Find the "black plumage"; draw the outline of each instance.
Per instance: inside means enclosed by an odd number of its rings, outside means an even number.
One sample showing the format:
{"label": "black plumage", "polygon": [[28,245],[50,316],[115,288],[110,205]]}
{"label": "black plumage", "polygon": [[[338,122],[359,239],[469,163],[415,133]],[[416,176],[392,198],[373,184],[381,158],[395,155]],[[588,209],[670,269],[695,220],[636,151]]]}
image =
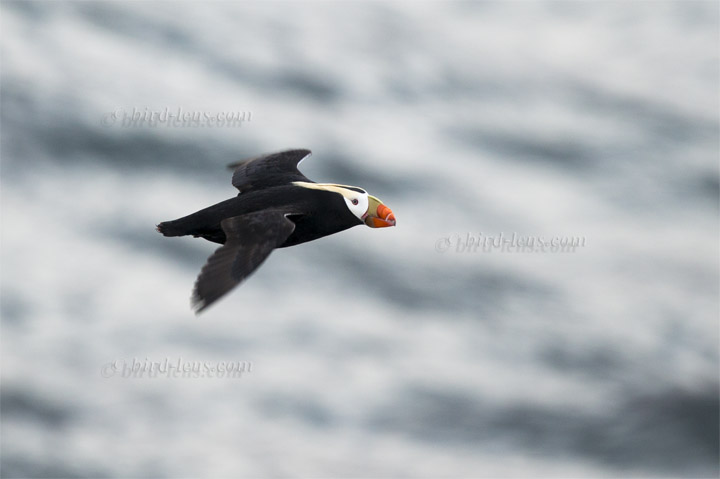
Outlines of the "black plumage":
{"label": "black plumage", "polygon": [[278,247],[295,229],[295,224],[286,217],[282,210],[265,210],[224,219],[220,223],[227,240],[207,261],[196,281],[192,301],[198,312],[211,304],[247,277],[267,258],[274,248]]}
{"label": "black plumage", "polygon": [[[165,236],[193,235],[222,245],[207,261],[196,281],[192,299],[196,312],[202,311],[254,272],[275,248],[288,247],[327,236],[364,223],[378,227],[364,218],[380,218],[369,202],[368,211],[360,217],[349,209],[349,204],[357,204],[357,199],[352,195],[374,199],[372,205],[381,204],[376,198],[368,196],[362,188],[314,183],[297,170],[297,164],[311,154],[309,150],[289,150],[248,160],[230,165],[234,169],[232,184],[241,192],[235,197],[224,201],[177,220],[159,223],[157,230]],[[396,223],[390,210],[383,205],[385,216],[376,221],[385,222],[380,226],[391,226]]]}

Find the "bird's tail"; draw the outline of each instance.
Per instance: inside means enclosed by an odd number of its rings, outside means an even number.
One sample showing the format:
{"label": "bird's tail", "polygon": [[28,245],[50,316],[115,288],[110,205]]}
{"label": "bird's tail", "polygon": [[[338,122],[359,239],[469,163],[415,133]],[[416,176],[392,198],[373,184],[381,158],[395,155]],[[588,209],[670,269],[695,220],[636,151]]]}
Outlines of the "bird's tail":
{"label": "bird's tail", "polygon": [[202,211],[188,216],[174,220],[159,223],[156,227],[157,231],[167,237],[189,236],[200,237],[215,243],[224,244],[226,240],[225,234],[219,225],[215,226],[211,224],[209,226],[207,219],[202,215]]}
{"label": "bird's tail", "polygon": [[167,237],[183,236],[191,233],[187,229],[183,224],[176,220],[174,221],[168,221],[162,222],[156,225],[156,230],[160,233]]}
{"label": "bird's tail", "polygon": [[159,223],[156,227],[157,231],[167,237],[189,236],[200,237],[221,244],[225,243],[226,237],[219,223],[213,214],[213,206],[181,218],[170,221],[166,221]]}

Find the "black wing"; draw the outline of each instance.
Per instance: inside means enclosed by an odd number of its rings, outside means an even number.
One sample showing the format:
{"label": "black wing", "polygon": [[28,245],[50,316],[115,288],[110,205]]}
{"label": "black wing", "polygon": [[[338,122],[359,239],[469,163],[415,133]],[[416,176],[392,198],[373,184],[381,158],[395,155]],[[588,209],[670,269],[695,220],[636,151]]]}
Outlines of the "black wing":
{"label": "black wing", "polygon": [[284,242],[295,229],[295,224],[286,217],[286,212],[275,210],[267,210],[229,218],[222,221],[221,226],[227,237],[225,244],[219,248],[210,257],[196,280],[192,298],[192,303],[196,313],[201,312],[253,273],[270,254],[273,250]]}
{"label": "black wing", "polygon": [[312,151],[305,149],[294,149],[262,156],[228,165],[234,172],[232,180],[232,184],[243,193],[253,189],[259,189],[289,184],[294,181],[312,182],[296,169],[299,162],[310,155]]}

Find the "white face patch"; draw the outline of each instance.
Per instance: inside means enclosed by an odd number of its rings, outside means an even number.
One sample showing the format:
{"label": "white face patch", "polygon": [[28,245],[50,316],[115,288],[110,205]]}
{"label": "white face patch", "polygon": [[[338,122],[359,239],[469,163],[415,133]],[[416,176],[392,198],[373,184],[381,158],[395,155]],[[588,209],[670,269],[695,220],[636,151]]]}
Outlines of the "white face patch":
{"label": "white face patch", "polygon": [[366,192],[360,193],[353,190],[344,190],[342,193],[349,210],[360,220],[363,221],[368,209],[368,195]]}
{"label": "white face patch", "polygon": [[296,185],[314,189],[320,189],[334,192],[342,195],[349,210],[362,222],[365,218],[369,204],[368,193],[360,188],[345,185],[299,182],[292,182]]}

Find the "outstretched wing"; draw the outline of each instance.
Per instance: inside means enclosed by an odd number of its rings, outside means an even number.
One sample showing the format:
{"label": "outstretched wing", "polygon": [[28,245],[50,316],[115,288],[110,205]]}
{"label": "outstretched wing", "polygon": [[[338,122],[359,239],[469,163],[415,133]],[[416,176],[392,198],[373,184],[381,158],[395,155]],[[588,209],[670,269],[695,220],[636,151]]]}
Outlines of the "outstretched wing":
{"label": "outstretched wing", "polygon": [[270,254],[274,249],[282,244],[295,229],[295,224],[286,217],[286,212],[275,210],[267,210],[229,218],[222,221],[221,226],[226,235],[226,243],[211,255],[197,278],[193,292],[192,301],[196,314],[202,311],[252,274]]}
{"label": "outstretched wing", "polygon": [[297,165],[312,153],[308,149],[294,149],[262,156],[228,165],[229,168],[234,169],[232,183],[241,193],[254,189],[260,189],[288,184],[294,181],[312,182],[297,170]]}

